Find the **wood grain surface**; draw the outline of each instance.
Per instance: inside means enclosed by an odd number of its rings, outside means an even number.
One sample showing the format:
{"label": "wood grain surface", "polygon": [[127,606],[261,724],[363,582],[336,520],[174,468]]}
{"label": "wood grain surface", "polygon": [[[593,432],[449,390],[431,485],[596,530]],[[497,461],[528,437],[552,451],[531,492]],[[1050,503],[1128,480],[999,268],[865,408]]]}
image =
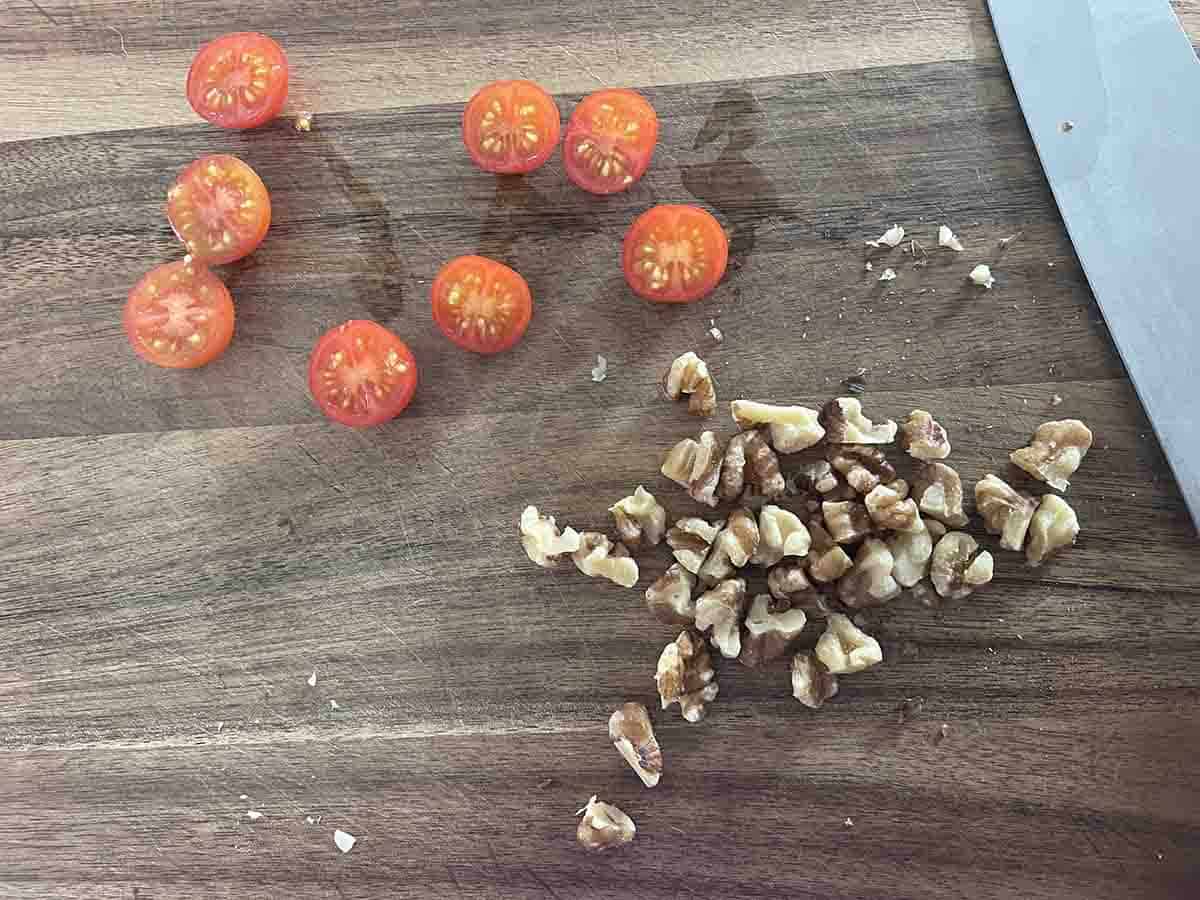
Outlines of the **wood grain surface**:
{"label": "wood grain surface", "polygon": [[[0,854],[0,897],[27,900],[494,898],[1190,898],[1200,890],[1200,544],[1074,256],[1029,140],[981,3],[944,0],[702,4],[51,2],[12,2],[0,22],[0,256]],[[1044,419],[1080,416],[1098,438],[1067,495],[1084,525],[1078,545],[1037,571],[971,526],[997,555],[996,582],[962,606],[933,612],[906,598],[870,615],[886,663],[843,680],[838,698],[816,713],[792,700],[787,669],[720,668],[721,694],[702,725],[657,710],[653,665],[673,631],[649,618],[640,592],[529,564],[515,536],[520,508],[531,502],[579,528],[606,529],[608,505],[643,483],[677,516],[700,510],[657,472],[664,450],[699,426],[658,388],[670,359],[691,348],[711,362],[722,401],[744,396],[817,405],[865,368],[867,412],[896,418],[924,406],[946,424],[967,486],[990,471],[1041,494],[1006,461]],[[118,318],[127,290],[146,269],[180,255],[161,211],[166,184],[197,154],[238,153],[270,186],[276,218],[255,256],[220,271],[238,303],[238,334],[222,359],[194,373],[152,369],[129,352]],[[497,179],[472,168],[457,137],[462,101],[481,81],[531,75],[558,92],[564,114],[597,82],[638,86],[661,115],[661,140],[650,173],[625,195],[591,198],[566,181],[559,157],[526,179]],[[192,48],[220,31],[251,28],[283,38],[295,68],[294,100],[318,109],[315,131],[299,135],[286,122],[238,135],[193,120],[180,87]],[[374,318],[405,336],[422,368],[418,400],[401,420],[361,433],[326,423],[306,395],[306,356],[321,331],[349,317]],[[731,270],[714,295],[688,308],[659,308],[632,298],[618,270],[619,243],[631,219],[656,202],[700,202],[730,231]],[[485,360],[455,350],[430,322],[428,286],[443,261],[469,251],[497,257],[525,274],[537,301],[532,327],[516,352]],[[646,791],[607,742],[607,713],[626,699],[650,705],[667,761],[662,785]],[[620,853],[595,858],[574,844],[575,812],[595,792],[636,819],[639,837]],[[896,221],[931,251],[923,268],[901,249],[868,255],[862,243]],[[998,285],[984,292],[964,280],[976,262],[991,263]],[[967,250],[934,252],[938,223],[954,226]],[[668,565],[663,549],[643,555],[641,590]],[[360,839],[346,856],[332,844],[335,827]],[[1195,40],[1200,7],[1176,4]],[[597,353],[610,363],[606,382],[589,377]]]}

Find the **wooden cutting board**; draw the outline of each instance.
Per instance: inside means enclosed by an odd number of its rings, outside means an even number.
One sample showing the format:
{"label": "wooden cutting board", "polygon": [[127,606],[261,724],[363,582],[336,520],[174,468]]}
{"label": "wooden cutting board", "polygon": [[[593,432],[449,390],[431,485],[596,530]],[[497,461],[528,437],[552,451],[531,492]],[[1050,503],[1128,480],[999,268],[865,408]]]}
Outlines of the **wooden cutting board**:
{"label": "wooden cutting board", "polygon": [[[0,896],[31,900],[475,897],[1186,898],[1200,881],[1199,544],[1075,259],[1041,173],[980,1],[480,4],[15,1],[0,21],[0,382]],[[655,708],[654,661],[674,632],[649,618],[639,592],[531,566],[515,538],[520,508],[531,502],[578,528],[606,529],[608,505],[643,483],[677,516],[699,510],[656,472],[664,451],[699,425],[659,392],[670,359],[691,348],[710,361],[722,401],[743,397],[820,404],[862,369],[869,415],[897,418],[926,407],[948,427],[967,488],[990,471],[1041,494],[1006,462],[1042,420],[1084,418],[1097,438],[1068,495],[1084,526],[1078,545],[1036,572],[972,526],[997,556],[995,583],[960,607],[932,612],[905,598],[870,617],[886,663],[844,680],[838,698],[816,713],[792,700],[786,665],[757,672],[726,663],[709,719],[697,726]],[[127,290],[145,270],[180,255],[161,210],[174,172],[205,152],[235,152],[258,170],[272,191],[276,222],[255,256],[221,271],[238,304],[237,337],[221,360],[195,373],[154,370],[129,352],[118,320]],[[654,165],[628,194],[596,199],[572,187],[557,159],[526,179],[497,179],[473,169],[459,143],[460,102],[482,81],[532,76],[557,92],[564,114],[597,85],[634,85],[654,103],[663,125]],[[398,331],[417,354],[423,386],[407,415],[362,433],[325,423],[306,395],[306,355],[325,328],[360,316]],[[263,29],[283,41],[293,61],[292,110],[315,109],[315,131],[300,135],[287,122],[236,135],[197,122],[181,90],[193,48],[221,31]],[[618,244],[635,215],[660,202],[702,203],[731,232],[731,270],[714,295],[686,309],[651,306],[631,297],[618,268]],[[450,347],[429,320],[428,285],[444,260],[473,251],[501,259],[525,275],[537,301],[532,327],[517,351],[484,361]],[[667,763],[662,785],[645,791],[606,741],[607,714],[626,699],[651,705]],[[614,856],[588,857],[574,843],[575,812],[596,793],[636,819],[638,840]],[[863,243],[898,221],[929,253],[916,253],[867,254]],[[974,289],[964,277],[977,262],[993,266],[995,289]],[[935,249],[942,222],[962,236],[963,254]],[[660,551],[643,556],[641,590],[668,564]],[[347,856],[333,846],[335,827],[359,838]],[[1175,4],[1196,36],[1200,5]],[[607,381],[590,380],[597,354],[608,358]]]}

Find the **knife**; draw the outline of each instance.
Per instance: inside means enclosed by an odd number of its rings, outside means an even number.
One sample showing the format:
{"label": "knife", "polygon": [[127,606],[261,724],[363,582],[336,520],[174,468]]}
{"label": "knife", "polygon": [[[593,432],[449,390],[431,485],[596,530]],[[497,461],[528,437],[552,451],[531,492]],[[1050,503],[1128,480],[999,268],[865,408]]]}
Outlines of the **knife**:
{"label": "knife", "polygon": [[1200,172],[1200,62],[1167,0],[989,0],[992,19],[1009,73],[1048,180],[1081,264],[1123,361],[1169,461],[1195,525],[1200,526]]}

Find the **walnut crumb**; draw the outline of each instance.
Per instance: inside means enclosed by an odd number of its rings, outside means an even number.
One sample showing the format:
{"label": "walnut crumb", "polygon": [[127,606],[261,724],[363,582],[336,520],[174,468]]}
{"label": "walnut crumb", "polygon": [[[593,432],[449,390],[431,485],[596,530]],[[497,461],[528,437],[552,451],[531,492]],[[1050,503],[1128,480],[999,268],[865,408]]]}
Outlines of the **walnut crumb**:
{"label": "walnut crumb", "polygon": [[786,655],[790,652],[803,631],[807,621],[804,610],[781,604],[769,595],[758,595],[753,600],[745,620],[745,632],[739,657],[741,663],[750,667],[755,667]]}
{"label": "walnut crumb", "polygon": [[746,612],[746,582],[742,579],[726,579],[699,597],[697,602],[695,626],[701,631],[711,631],[711,641],[726,658],[737,658],[741,652],[741,626]]}
{"label": "walnut crumb", "polygon": [[692,596],[696,585],[696,578],[679,563],[675,563],[646,590],[645,597],[647,606],[656,619],[666,624],[681,625],[691,624],[695,619],[695,603]]}
{"label": "walnut crumb", "polygon": [[877,425],[864,415],[860,400],[852,398],[836,398],[828,402],[822,409],[819,416],[819,423],[826,429],[826,440],[830,443],[869,444],[886,444],[894,441],[898,427],[894,421],[886,420]]}
{"label": "walnut crumb", "polygon": [[893,248],[899,245],[903,241],[905,234],[905,229],[897,224],[895,224],[888,229],[877,240],[869,240],[865,242],[866,246],[878,249],[884,247]]}
{"label": "walnut crumb", "polygon": [[670,450],[661,468],[662,474],[686,489],[691,497],[698,502],[714,507],[718,505],[716,493],[720,477],[723,453],[713,431],[703,431],[696,440],[688,438],[681,441]]}
{"label": "walnut crumb", "polygon": [[936,545],[931,558],[930,575],[934,587],[941,598],[956,600],[969,596],[977,588],[991,582],[993,574],[993,557],[988,551],[980,551],[977,542],[970,536],[962,532],[948,532]]}
{"label": "walnut crumb", "polygon": [[799,702],[812,709],[820,708],[825,701],[835,696],[838,691],[837,677],[828,671],[822,662],[808,653],[799,653],[793,658],[792,669],[792,681],[793,695]]}
{"label": "walnut crumb", "polygon": [[298,113],[293,122],[293,126],[296,131],[306,133],[311,132],[315,113],[308,111],[303,111]]}
{"label": "walnut crumb", "polygon": [[599,801],[597,796],[593,795],[586,806],[576,813],[583,816],[577,828],[577,839],[581,846],[590,851],[603,852],[629,843],[635,838],[636,826],[632,819],[617,807],[610,804]]}
{"label": "walnut crumb", "polygon": [[664,537],[666,525],[666,510],[644,487],[638,486],[633,495],[623,498],[609,509],[614,518],[618,534],[625,544],[632,547],[657,546]]}
{"label": "walnut crumb", "polygon": [[964,248],[960,240],[950,228],[944,224],[939,227],[938,238],[939,246],[950,249],[956,252],[962,252]]}
{"label": "walnut crumb", "polygon": [[921,409],[914,409],[900,428],[900,444],[910,456],[924,461],[944,459],[950,455],[951,447],[946,430],[937,422],[929,412]]}
{"label": "walnut crumb", "polygon": [[654,734],[648,711],[644,705],[637,703],[626,703],[613,712],[609,720],[609,735],[617,750],[647,787],[654,787],[659,783],[663,770],[663,758],[660,746]]}
{"label": "walnut crumb", "polygon": [[623,587],[630,588],[635,585],[639,577],[638,565],[630,556],[627,548],[621,543],[614,544],[607,536],[594,532],[585,532],[580,535],[580,546],[572,558],[580,572],[589,577],[603,577]]}
{"label": "walnut crumb", "polygon": [[664,388],[667,396],[674,400],[678,400],[685,394],[690,395],[689,410],[693,415],[704,417],[711,415],[715,411],[717,401],[715,385],[706,363],[693,352],[689,351],[674,360],[664,380]]}
{"label": "walnut crumb", "polygon": [[1031,566],[1038,566],[1049,556],[1061,548],[1074,544],[1080,530],[1077,515],[1067,502],[1056,495],[1047,495],[1042,497],[1041,502],[1031,521],[1029,529],[1029,539],[1026,551],[1027,560]]}
{"label": "walnut crumb", "polygon": [[1033,497],[1019,492],[993,474],[987,474],[974,488],[976,507],[983,518],[989,534],[1001,534],[1001,548],[1020,552],[1023,546],[1030,523],[1037,508],[1037,504]]}
{"label": "walnut crumb", "polygon": [[861,630],[845,614],[831,613],[828,618],[826,628],[816,644],[815,655],[830,673],[837,675],[862,671],[883,661],[882,649],[877,640]]}
{"label": "walnut crumb", "polygon": [[552,568],[563,555],[576,552],[580,546],[581,539],[579,534],[569,527],[560,533],[552,516],[541,516],[535,506],[528,506],[523,512],[519,524],[522,544],[530,560],[542,567]]}
{"label": "walnut crumb", "polygon": [[1082,421],[1075,419],[1045,422],[1036,431],[1029,446],[1011,452],[1010,461],[1034,477],[1061,491],[1069,489],[1069,479],[1079,467],[1093,443],[1093,434]]}
{"label": "walnut crumb", "polygon": [[815,410],[800,406],[779,406],[748,400],[736,400],[731,403],[731,413],[738,427],[744,430],[756,428],[761,425],[769,426],[771,445],[780,453],[792,453],[807,449],[819,443],[825,435],[825,431],[819,423],[819,413]]}
{"label": "walnut crumb", "polygon": [[993,287],[995,280],[988,265],[984,264],[979,264],[969,274],[970,280],[977,285],[989,289]]}
{"label": "walnut crumb", "polygon": [[707,644],[702,634],[693,629],[687,629],[665,647],[659,659],[655,676],[656,685],[663,710],[675,703],[679,704],[684,719],[691,723],[697,723],[705,717],[707,704],[712,702],[718,695],[719,691]]}

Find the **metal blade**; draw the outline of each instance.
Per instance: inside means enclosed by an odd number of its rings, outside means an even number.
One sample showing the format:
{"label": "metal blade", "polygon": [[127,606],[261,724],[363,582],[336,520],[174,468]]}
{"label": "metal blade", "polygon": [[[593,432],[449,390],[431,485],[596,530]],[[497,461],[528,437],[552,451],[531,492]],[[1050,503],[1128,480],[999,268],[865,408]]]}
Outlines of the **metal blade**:
{"label": "metal blade", "polygon": [[1168,458],[1194,521],[1200,528],[1200,61],[1166,0],[989,0],[992,18],[1011,77],[1051,187],[1084,270],[1122,358]]}

